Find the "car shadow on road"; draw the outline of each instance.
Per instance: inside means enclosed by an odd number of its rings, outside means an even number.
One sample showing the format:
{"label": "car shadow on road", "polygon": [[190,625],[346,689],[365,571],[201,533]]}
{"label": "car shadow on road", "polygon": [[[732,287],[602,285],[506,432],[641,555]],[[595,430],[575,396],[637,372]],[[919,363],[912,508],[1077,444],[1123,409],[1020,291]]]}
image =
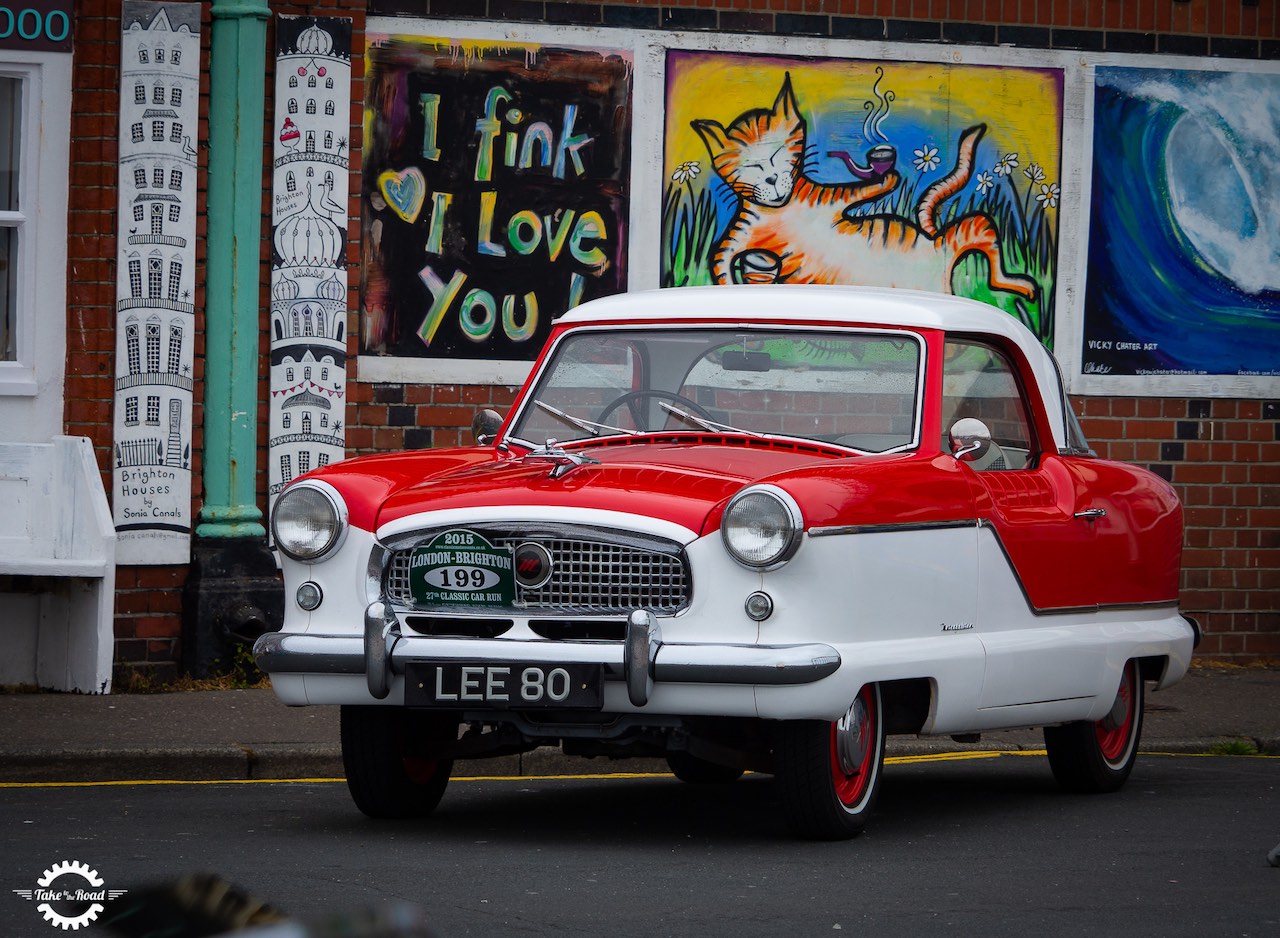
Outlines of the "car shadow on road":
{"label": "car shadow on road", "polygon": [[[771,775],[748,775],[729,785],[688,785],[670,776],[583,778],[455,779],[435,812],[426,818],[385,822],[366,819],[351,805],[347,816],[329,815],[324,821],[331,829],[420,833],[425,837],[473,841],[482,834],[488,841],[518,847],[547,841],[599,846],[613,842],[665,844],[692,836],[729,844],[757,844],[793,840]],[[1017,817],[1040,812],[1062,796],[1042,760],[1020,759],[998,767],[972,763],[960,766],[941,763],[886,767],[879,803],[870,824],[880,835],[912,837],[941,825],[968,824],[1002,816]]]}

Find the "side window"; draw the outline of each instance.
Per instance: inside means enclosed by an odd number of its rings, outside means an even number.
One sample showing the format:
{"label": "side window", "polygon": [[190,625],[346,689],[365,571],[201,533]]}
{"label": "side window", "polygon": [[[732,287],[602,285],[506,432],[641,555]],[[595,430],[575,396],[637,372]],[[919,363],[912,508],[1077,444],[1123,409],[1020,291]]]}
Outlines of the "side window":
{"label": "side window", "polygon": [[[1021,469],[1028,465],[1035,454],[1035,445],[1027,409],[1012,363],[1001,351],[983,343],[961,339],[950,339],[945,346],[942,410],[942,424],[944,436],[958,419],[977,418],[989,429],[993,445],[969,464],[980,470]],[[949,444],[944,440],[944,448],[949,450]]]}

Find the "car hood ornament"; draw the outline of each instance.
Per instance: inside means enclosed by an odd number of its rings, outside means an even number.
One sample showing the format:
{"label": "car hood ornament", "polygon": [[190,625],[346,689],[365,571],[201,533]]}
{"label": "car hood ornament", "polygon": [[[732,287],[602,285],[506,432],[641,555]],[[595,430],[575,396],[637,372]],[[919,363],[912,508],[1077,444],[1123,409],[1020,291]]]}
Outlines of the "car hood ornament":
{"label": "car hood ornament", "polygon": [[580,466],[588,464],[599,464],[600,461],[584,453],[567,451],[553,439],[548,439],[544,445],[536,447],[524,455],[521,461],[545,461],[551,463],[550,478],[559,479]]}

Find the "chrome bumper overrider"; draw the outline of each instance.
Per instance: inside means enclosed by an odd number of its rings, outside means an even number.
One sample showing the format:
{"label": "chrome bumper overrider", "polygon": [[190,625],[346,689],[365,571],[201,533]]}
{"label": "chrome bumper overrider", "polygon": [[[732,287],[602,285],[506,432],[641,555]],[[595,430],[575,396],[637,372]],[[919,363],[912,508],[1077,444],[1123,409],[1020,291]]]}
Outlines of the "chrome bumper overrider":
{"label": "chrome bumper overrider", "polygon": [[648,611],[636,610],[628,620],[625,642],[480,639],[404,636],[391,609],[377,600],[366,609],[363,638],[274,632],[262,635],[254,646],[255,661],[265,673],[366,674],[370,695],[381,700],[389,694],[393,674],[403,673],[405,664],[414,661],[476,660],[585,662],[603,664],[605,681],[625,681],[633,706],[645,706],[655,682],[761,685],[795,685],[815,682],[835,672],[841,664],[839,653],[827,644],[763,645],[692,643],[663,643],[657,621]]}

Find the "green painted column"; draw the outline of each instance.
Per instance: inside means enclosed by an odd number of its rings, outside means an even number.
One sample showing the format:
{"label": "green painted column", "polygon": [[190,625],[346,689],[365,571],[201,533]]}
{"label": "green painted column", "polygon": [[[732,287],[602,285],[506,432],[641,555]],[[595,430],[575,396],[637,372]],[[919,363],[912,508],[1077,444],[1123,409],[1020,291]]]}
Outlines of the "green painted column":
{"label": "green painted column", "polygon": [[257,441],[260,259],[267,21],[270,15],[267,0],[213,0],[208,129],[207,257],[204,398],[203,505],[196,530],[197,537],[220,538],[266,536],[255,497]]}

